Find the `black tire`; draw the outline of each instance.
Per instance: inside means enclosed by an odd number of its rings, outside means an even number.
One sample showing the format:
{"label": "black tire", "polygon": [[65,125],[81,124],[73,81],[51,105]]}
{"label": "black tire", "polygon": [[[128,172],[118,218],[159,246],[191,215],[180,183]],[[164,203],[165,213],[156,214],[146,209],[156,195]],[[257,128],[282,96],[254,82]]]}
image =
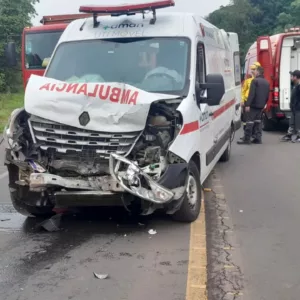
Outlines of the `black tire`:
{"label": "black tire", "polygon": [[[189,166],[189,181],[187,189],[185,193],[183,202],[179,210],[172,216],[175,221],[190,223],[196,221],[200,213],[202,197],[202,192],[200,178],[200,174],[196,164],[194,161],[190,161]],[[188,191],[188,189],[194,187],[194,191]],[[196,195],[191,199],[192,194],[196,192]],[[194,204],[191,203],[191,200],[193,200]],[[193,183],[193,187],[189,186]],[[190,193],[190,198],[189,196]]]}
{"label": "black tire", "polygon": [[9,178],[9,183],[10,193],[12,204],[16,211],[21,214],[28,217],[46,217],[54,215],[53,208],[55,206],[42,206],[40,207],[27,204],[29,203],[37,203],[41,198],[41,194],[29,191],[29,187],[25,186],[21,186],[14,183],[18,180],[19,174],[18,166],[10,165],[8,166]]}
{"label": "black tire", "polygon": [[231,128],[229,140],[229,143],[226,149],[220,158],[219,162],[228,162],[230,160],[231,154],[232,142],[234,137],[235,131],[233,125]]}
{"label": "black tire", "polygon": [[263,113],[262,118],[262,130],[265,131],[273,131],[275,126],[273,125],[275,125],[273,121],[269,119],[268,118],[265,113]]}

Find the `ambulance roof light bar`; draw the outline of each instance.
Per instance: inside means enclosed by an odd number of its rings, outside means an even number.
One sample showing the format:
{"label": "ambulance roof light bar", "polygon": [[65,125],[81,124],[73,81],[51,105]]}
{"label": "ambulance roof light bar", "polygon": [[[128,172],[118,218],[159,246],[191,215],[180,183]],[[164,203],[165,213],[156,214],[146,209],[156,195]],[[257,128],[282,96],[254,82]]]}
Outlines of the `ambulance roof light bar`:
{"label": "ambulance roof light bar", "polygon": [[105,6],[97,5],[85,5],[80,7],[79,12],[84,13],[88,13],[93,14],[94,20],[94,27],[98,27],[99,23],[97,20],[98,14],[109,14],[112,16],[128,15],[132,15],[138,13],[143,13],[143,17],[146,11],[152,11],[153,15],[153,19],[150,22],[150,24],[155,24],[156,20],[156,9],[167,8],[165,7],[175,6],[174,0],[163,0],[159,1],[154,1],[146,3],[137,4],[133,4],[113,5],[115,6],[109,5]]}

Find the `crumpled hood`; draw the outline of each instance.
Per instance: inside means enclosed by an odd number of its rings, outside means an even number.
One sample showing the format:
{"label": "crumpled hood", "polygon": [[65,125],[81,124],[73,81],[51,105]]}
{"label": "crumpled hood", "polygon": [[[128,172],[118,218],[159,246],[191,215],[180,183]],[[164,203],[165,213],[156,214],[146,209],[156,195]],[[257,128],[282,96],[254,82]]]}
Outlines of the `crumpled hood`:
{"label": "crumpled hood", "polygon": [[[116,132],[125,132],[142,131],[145,127],[150,107],[153,102],[162,99],[172,99],[177,96],[150,93],[144,91],[123,83],[69,83],[56,80],[50,78],[32,75],[27,85],[25,95],[25,110],[29,113],[45,119],[71,126],[95,131]],[[79,121],[79,117],[84,112],[88,112],[90,120],[86,126],[82,126]]]}

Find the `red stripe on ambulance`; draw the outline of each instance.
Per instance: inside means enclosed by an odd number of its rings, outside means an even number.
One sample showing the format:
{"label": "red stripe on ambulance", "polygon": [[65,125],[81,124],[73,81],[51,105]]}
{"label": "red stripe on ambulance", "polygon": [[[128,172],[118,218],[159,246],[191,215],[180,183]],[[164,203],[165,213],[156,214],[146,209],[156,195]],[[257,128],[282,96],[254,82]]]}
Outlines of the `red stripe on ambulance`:
{"label": "red stripe on ambulance", "polygon": [[213,114],[213,119],[216,119],[218,117],[232,106],[237,102],[235,101],[237,100],[233,99],[227,103],[223,106],[215,111]]}
{"label": "red stripe on ambulance", "polygon": [[190,123],[184,124],[183,128],[180,133],[180,135],[186,134],[199,130],[200,126],[198,121],[195,121]]}

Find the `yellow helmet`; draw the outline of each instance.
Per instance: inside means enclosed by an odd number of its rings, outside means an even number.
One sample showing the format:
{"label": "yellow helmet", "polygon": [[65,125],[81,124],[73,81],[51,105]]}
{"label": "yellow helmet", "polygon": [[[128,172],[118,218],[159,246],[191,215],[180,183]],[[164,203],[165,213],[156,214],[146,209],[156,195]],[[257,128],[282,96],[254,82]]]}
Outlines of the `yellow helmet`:
{"label": "yellow helmet", "polygon": [[257,69],[257,67],[261,67],[261,64],[258,62],[256,62],[250,66],[250,69],[253,70]]}

